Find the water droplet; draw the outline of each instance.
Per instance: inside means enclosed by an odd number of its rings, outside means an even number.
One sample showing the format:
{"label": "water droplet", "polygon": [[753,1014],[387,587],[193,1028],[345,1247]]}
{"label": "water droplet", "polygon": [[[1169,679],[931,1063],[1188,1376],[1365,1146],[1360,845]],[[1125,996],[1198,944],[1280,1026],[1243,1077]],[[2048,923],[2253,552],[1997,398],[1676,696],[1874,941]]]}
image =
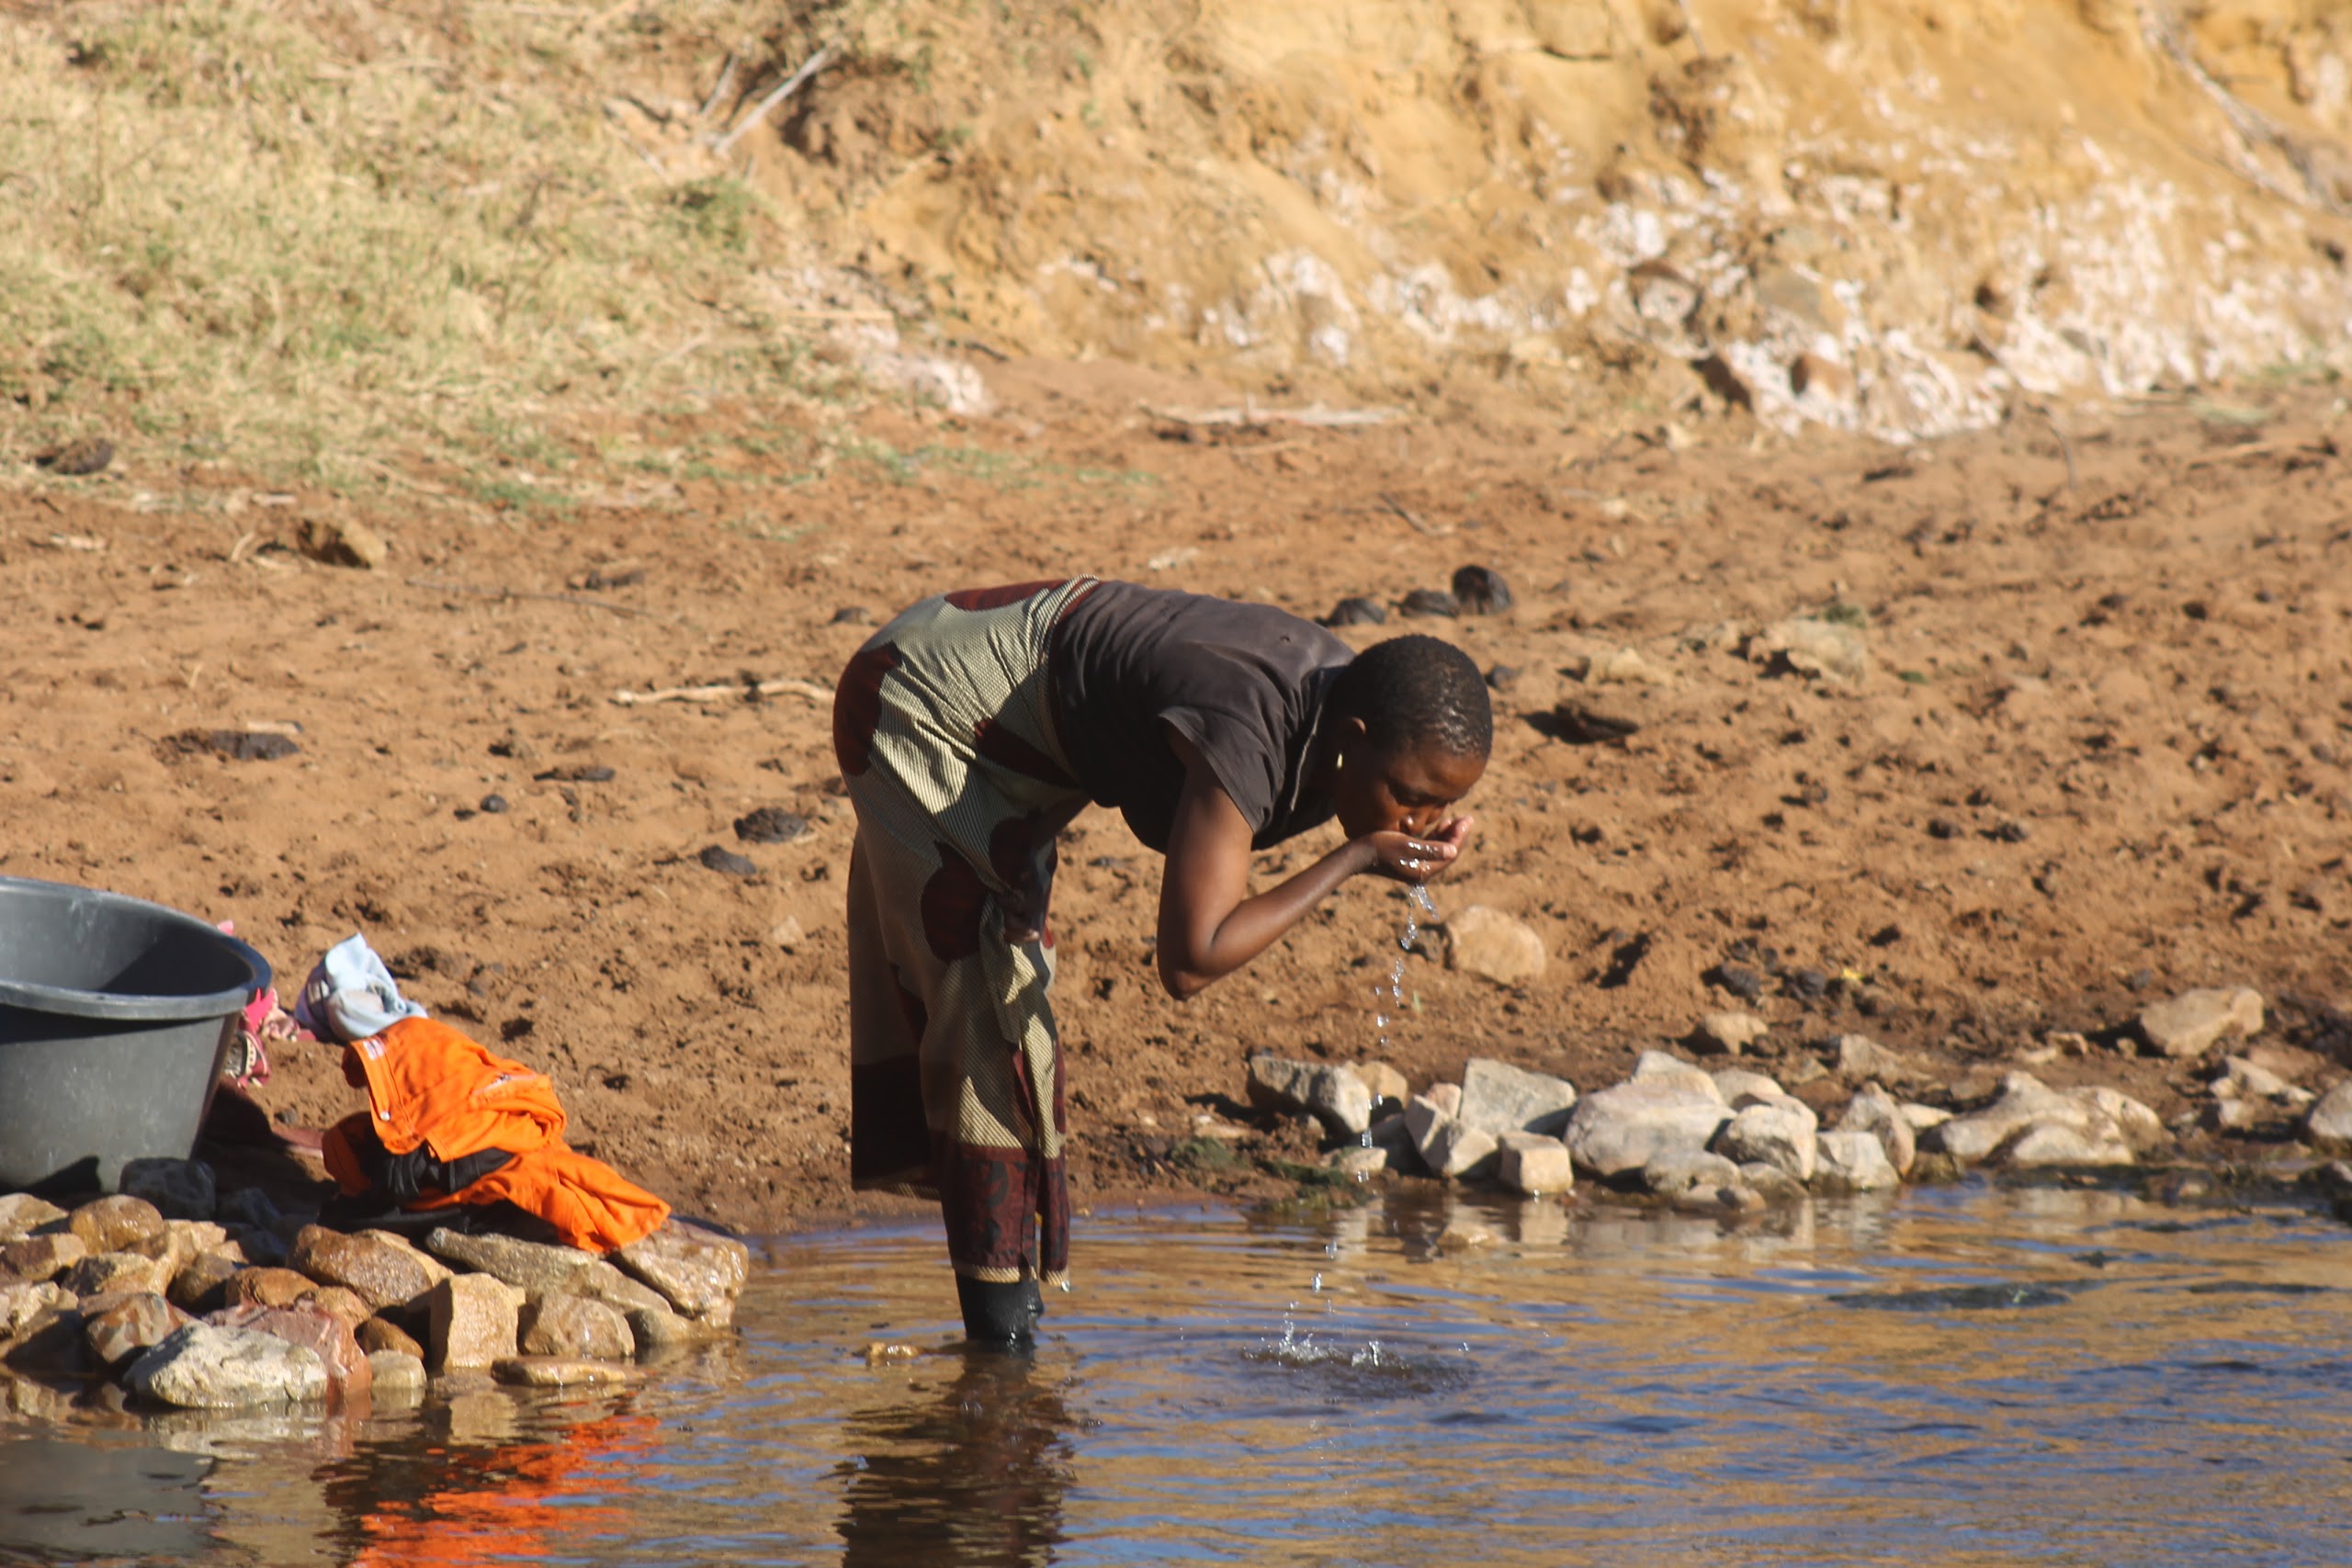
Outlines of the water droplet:
{"label": "water droplet", "polygon": [[1320,1292],[1323,1287],[1323,1275],[1318,1272],[1314,1275],[1311,1287],[1312,1291],[1316,1292]]}

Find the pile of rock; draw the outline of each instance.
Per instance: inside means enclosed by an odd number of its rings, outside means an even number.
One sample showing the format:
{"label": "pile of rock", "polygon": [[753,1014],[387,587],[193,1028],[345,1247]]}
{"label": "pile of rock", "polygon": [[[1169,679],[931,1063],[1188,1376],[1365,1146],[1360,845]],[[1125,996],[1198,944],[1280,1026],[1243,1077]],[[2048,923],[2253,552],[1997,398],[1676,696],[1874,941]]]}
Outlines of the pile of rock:
{"label": "pile of rock", "polygon": [[154,1405],[218,1408],[422,1393],[430,1374],[476,1369],[518,1385],[560,1386],[624,1380],[634,1363],[726,1329],[748,1271],[748,1249],[724,1234],[678,1220],[608,1258],[498,1235],[434,1228],[418,1243],[383,1229],[345,1233],[284,1217],[259,1190],[245,1189],[215,1201],[213,1173],[198,1161],[140,1161],[124,1173],[123,1191],[65,1209],[23,1192],[0,1197],[0,1368],[38,1377],[105,1378]]}

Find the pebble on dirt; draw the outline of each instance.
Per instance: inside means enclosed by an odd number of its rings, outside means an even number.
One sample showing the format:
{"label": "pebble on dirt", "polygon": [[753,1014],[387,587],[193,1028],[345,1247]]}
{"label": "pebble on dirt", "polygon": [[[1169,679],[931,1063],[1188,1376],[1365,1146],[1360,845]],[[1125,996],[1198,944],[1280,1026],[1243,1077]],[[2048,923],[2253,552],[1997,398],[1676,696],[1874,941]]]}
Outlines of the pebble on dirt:
{"label": "pebble on dirt", "polygon": [[1452,592],[1437,590],[1417,589],[1408,592],[1399,604],[1400,613],[1409,618],[1456,618],[1460,613],[1460,605]]}
{"label": "pebble on dirt", "polygon": [[1478,976],[1504,987],[1522,985],[1542,976],[1548,960],[1542,936],[1524,922],[1486,905],[1470,905],[1444,921],[1447,968]]}
{"label": "pebble on dirt", "polygon": [[762,807],[735,820],[732,828],[739,840],[751,843],[766,844],[788,842],[805,835],[810,829],[807,819],[799,815],[774,807]]}
{"label": "pebble on dirt", "polygon": [[1713,1011],[1702,1017],[1690,1042],[1693,1050],[1738,1056],[1748,1046],[1766,1037],[1770,1027],[1764,1020],[1745,1011]]}
{"label": "pebble on dirt", "polygon": [[1324,621],[1325,626],[1333,627],[1363,625],[1383,625],[1387,619],[1387,609],[1376,600],[1361,596],[1352,596],[1340,599]]}
{"label": "pebble on dirt", "polygon": [[2172,1058],[2198,1057],[2224,1039],[2250,1037],[2261,1032],[2265,1020],[2264,999],[2259,992],[2245,987],[2194,989],[2143,1010],[2137,1021],[2140,1035],[2153,1054]]}
{"label": "pebble on dirt", "polygon": [[1487,566],[1471,564],[1463,566],[1454,572],[1451,583],[1452,592],[1462,613],[1473,615],[1492,615],[1506,612],[1513,606],[1514,598],[1508,582],[1500,573]]}
{"label": "pebble on dirt", "polygon": [[298,546],[303,554],[326,565],[371,570],[380,569],[388,558],[388,547],[380,536],[356,521],[311,518],[303,520],[298,534]]}
{"label": "pebble on dirt", "polygon": [[696,858],[704,867],[725,874],[745,878],[756,875],[758,872],[757,864],[746,857],[718,845],[705,847]]}

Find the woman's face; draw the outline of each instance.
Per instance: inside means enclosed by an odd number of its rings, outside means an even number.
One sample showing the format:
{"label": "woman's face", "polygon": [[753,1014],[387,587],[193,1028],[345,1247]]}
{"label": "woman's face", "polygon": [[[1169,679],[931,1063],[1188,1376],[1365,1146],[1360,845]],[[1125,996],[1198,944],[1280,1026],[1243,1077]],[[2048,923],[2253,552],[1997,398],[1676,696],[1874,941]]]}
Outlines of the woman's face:
{"label": "woman's face", "polygon": [[1343,741],[1336,752],[1331,785],[1337,818],[1350,839],[1376,831],[1399,831],[1423,838],[1434,833],[1454,815],[1451,808],[1475,786],[1487,764],[1486,755],[1454,753],[1434,745],[1385,755],[1359,732]]}

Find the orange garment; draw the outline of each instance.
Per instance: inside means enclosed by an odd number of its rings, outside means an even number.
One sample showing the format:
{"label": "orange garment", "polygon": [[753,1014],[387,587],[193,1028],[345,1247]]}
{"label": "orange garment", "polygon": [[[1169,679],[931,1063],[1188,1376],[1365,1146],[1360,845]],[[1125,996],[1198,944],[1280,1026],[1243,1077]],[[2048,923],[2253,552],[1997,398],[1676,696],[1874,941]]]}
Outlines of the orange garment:
{"label": "orange garment", "polygon": [[324,1143],[327,1167],[347,1195],[369,1190],[347,1141],[361,1128],[371,1128],[389,1154],[402,1155],[424,1145],[436,1160],[450,1161],[493,1147],[514,1156],[507,1164],[453,1194],[426,1198],[409,1205],[413,1211],[506,1201],[549,1222],[566,1245],[600,1253],[634,1242],[663,1224],[671,1208],[600,1161],[572,1150],[562,1141],[566,1117],[548,1077],[494,1055],[466,1034],[429,1018],[411,1018],[345,1047],[345,1072],[366,1087],[370,1107],[332,1128]]}

